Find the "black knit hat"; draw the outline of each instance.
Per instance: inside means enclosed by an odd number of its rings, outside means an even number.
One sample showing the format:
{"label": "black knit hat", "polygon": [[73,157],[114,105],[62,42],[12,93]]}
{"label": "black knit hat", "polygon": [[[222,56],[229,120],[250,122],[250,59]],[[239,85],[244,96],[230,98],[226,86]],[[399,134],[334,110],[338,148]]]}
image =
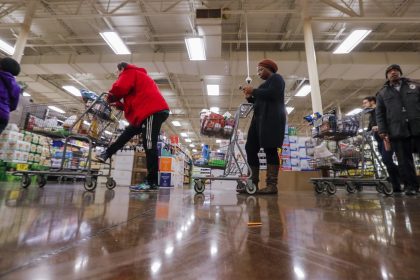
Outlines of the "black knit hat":
{"label": "black knit hat", "polygon": [[393,69],[398,70],[402,76],[402,73],[403,75],[400,65],[396,64],[392,64],[390,65],[386,68],[385,74],[385,78],[387,78],[387,73]]}
{"label": "black knit hat", "polygon": [[127,67],[128,65],[128,63],[126,62],[120,62],[117,66],[118,70],[121,71]]}
{"label": "black knit hat", "polygon": [[8,57],[7,57],[0,59],[0,69],[6,72],[8,72],[14,76],[15,76],[19,75],[21,68],[20,70],[20,66],[18,62],[12,58]]}

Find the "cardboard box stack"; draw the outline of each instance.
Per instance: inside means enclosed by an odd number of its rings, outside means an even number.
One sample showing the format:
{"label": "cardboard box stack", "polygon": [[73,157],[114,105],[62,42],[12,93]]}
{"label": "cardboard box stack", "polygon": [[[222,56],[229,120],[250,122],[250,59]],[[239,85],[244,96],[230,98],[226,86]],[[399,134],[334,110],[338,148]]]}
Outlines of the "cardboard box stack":
{"label": "cardboard box stack", "polygon": [[186,157],[184,153],[179,152],[179,146],[174,146],[174,144],[170,144],[162,142],[158,142],[159,166],[159,172],[158,181],[160,187],[182,187],[184,182],[185,168]]}

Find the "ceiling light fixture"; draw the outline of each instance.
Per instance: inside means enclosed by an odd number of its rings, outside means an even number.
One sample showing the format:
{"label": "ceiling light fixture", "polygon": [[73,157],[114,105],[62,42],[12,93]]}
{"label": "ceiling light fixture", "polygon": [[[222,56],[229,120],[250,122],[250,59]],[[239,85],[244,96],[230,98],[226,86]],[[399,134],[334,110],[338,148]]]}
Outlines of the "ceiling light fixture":
{"label": "ceiling light fixture", "polygon": [[220,109],[219,107],[212,107],[211,106],[210,111],[215,113],[219,113]]}
{"label": "ceiling light fixture", "polygon": [[355,115],[363,111],[363,109],[359,108],[355,108],[357,109],[354,109],[347,113],[346,116],[350,116]]}
{"label": "ceiling light fixture", "polygon": [[186,141],[185,142],[191,143],[192,141],[192,140],[188,138],[184,140]]}
{"label": "ceiling light fixture", "polygon": [[345,54],[349,53],[366,37],[370,34],[371,30],[365,29],[358,29],[360,30],[355,30],[337,47],[333,53],[336,54]]}
{"label": "ceiling light fixture", "polygon": [[22,95],[26,97],[30,97],[31,95],[25,91],[25,93],[24,91]]}
{"label": "ceiling light fixture", "polygon": [[100,34],[101,36],[114,52],[115,54],[120,55],[124,55],[131,54],[131,52],[130,51],[121,38],[116,32],[101,32]]}
{"label": "ceiling light fixture", "polygon": [[192,148],[194,148],[196,146],[193,144],[188,145]]}
{"label": "ceiling light fixture", "polygon": [[62,86],[62,88],[73,95],[80,98],[81,94],[80,90],[73,86],[69,85],[64,85],[66,86]]}
{"label": "ceiling light fixture", "polygon": [[219,85],[207,85],[207,92],[209,96],[219,96],[220,92],[219,91]]}
{"label": "ceiling light fixture", "polygon": [[1,38],[0,40],[0,50],[1,50],[9,55],[13,55],[14,54],[15,48],[8,43],[4,41]]}
{"label": "ceiling light fixture", "polygon": [[308,84],[304,84],[306,85],[303,85],[295,95],[295,96],[300,97],[304,97],[308,95],[311,91],[311,86]]}
{"label": "ceiling light fixture", "polygon": [[181,123],[178,121],[172,121],[172,124],[177,127],[181,126]]}
{"label": "ceiling light fixture", "polygon": [[287,114],[290,114],[294,109],[294,107],[291,107],[287,106],[286,108]]}
{"label": "ceiling light fixture", "polygon": [[59,113],[64,114],[65,112],[65,111],[55,106],[48,106],[48,108]]}
{"label": "ceiling light fixture", "polygon": [[179,134],[183,137],[188,137],[187,133],[183,132]]}
{"label": "ceiling light fixture", "polygon": [[185,42],[190,60],[206,60],[206,58],[204,42],[203,38],[199,37],[191,37],[189,38],[185,38]]}

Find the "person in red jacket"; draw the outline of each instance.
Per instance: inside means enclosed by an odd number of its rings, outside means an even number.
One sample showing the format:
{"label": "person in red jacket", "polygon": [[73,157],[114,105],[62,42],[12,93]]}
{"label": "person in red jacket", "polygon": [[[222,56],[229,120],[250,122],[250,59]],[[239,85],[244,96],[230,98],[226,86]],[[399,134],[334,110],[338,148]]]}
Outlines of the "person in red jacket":
{"label": "person in red jacket", "polygon": [[138,191],[149,190],[158,188],[158,155],[157,146],[158,138],[162,124],[165,122],[169,115],[169,107],[152,78],[149,77],[146,70],[124,62],[122,62],[117,65],[119,76],[109,91],[108,102],[124,110],[124,114],[129,124],[115,142],[108,147],[101,155],[97,157],[98,161],[104,162],[119,150],[133,137],[138,134],[142,134],[143,145],[146,152],[147,174],[146,180],[138,185],[129,187],[131,191]]}

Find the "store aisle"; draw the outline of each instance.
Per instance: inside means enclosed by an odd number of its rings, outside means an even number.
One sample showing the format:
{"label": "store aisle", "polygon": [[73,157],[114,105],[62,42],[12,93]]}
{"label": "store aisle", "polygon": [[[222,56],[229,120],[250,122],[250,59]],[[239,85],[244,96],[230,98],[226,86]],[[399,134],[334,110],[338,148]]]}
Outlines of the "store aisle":
{"label": "store aisle", "polygon": [[99,186],[96,193],[85,192],[80,185],[47,185],[43,190],[32,186],[25,190],[16,185],[0,183],[0,277],[7,279],[230,279],[418,279],[420,256],[420,217],[419,198],[403,197],[383,197],[375,192],[350,195],[340,190],[336,196],[315,195],[311,192],[281,192],[278,197],[257,197],[237,196],[232,188],[228,189],[218,186],[202,195],[196,195],[189,189],[162,189],[157,193],[130,194],[127,188],[117,187],[113,192]]}

